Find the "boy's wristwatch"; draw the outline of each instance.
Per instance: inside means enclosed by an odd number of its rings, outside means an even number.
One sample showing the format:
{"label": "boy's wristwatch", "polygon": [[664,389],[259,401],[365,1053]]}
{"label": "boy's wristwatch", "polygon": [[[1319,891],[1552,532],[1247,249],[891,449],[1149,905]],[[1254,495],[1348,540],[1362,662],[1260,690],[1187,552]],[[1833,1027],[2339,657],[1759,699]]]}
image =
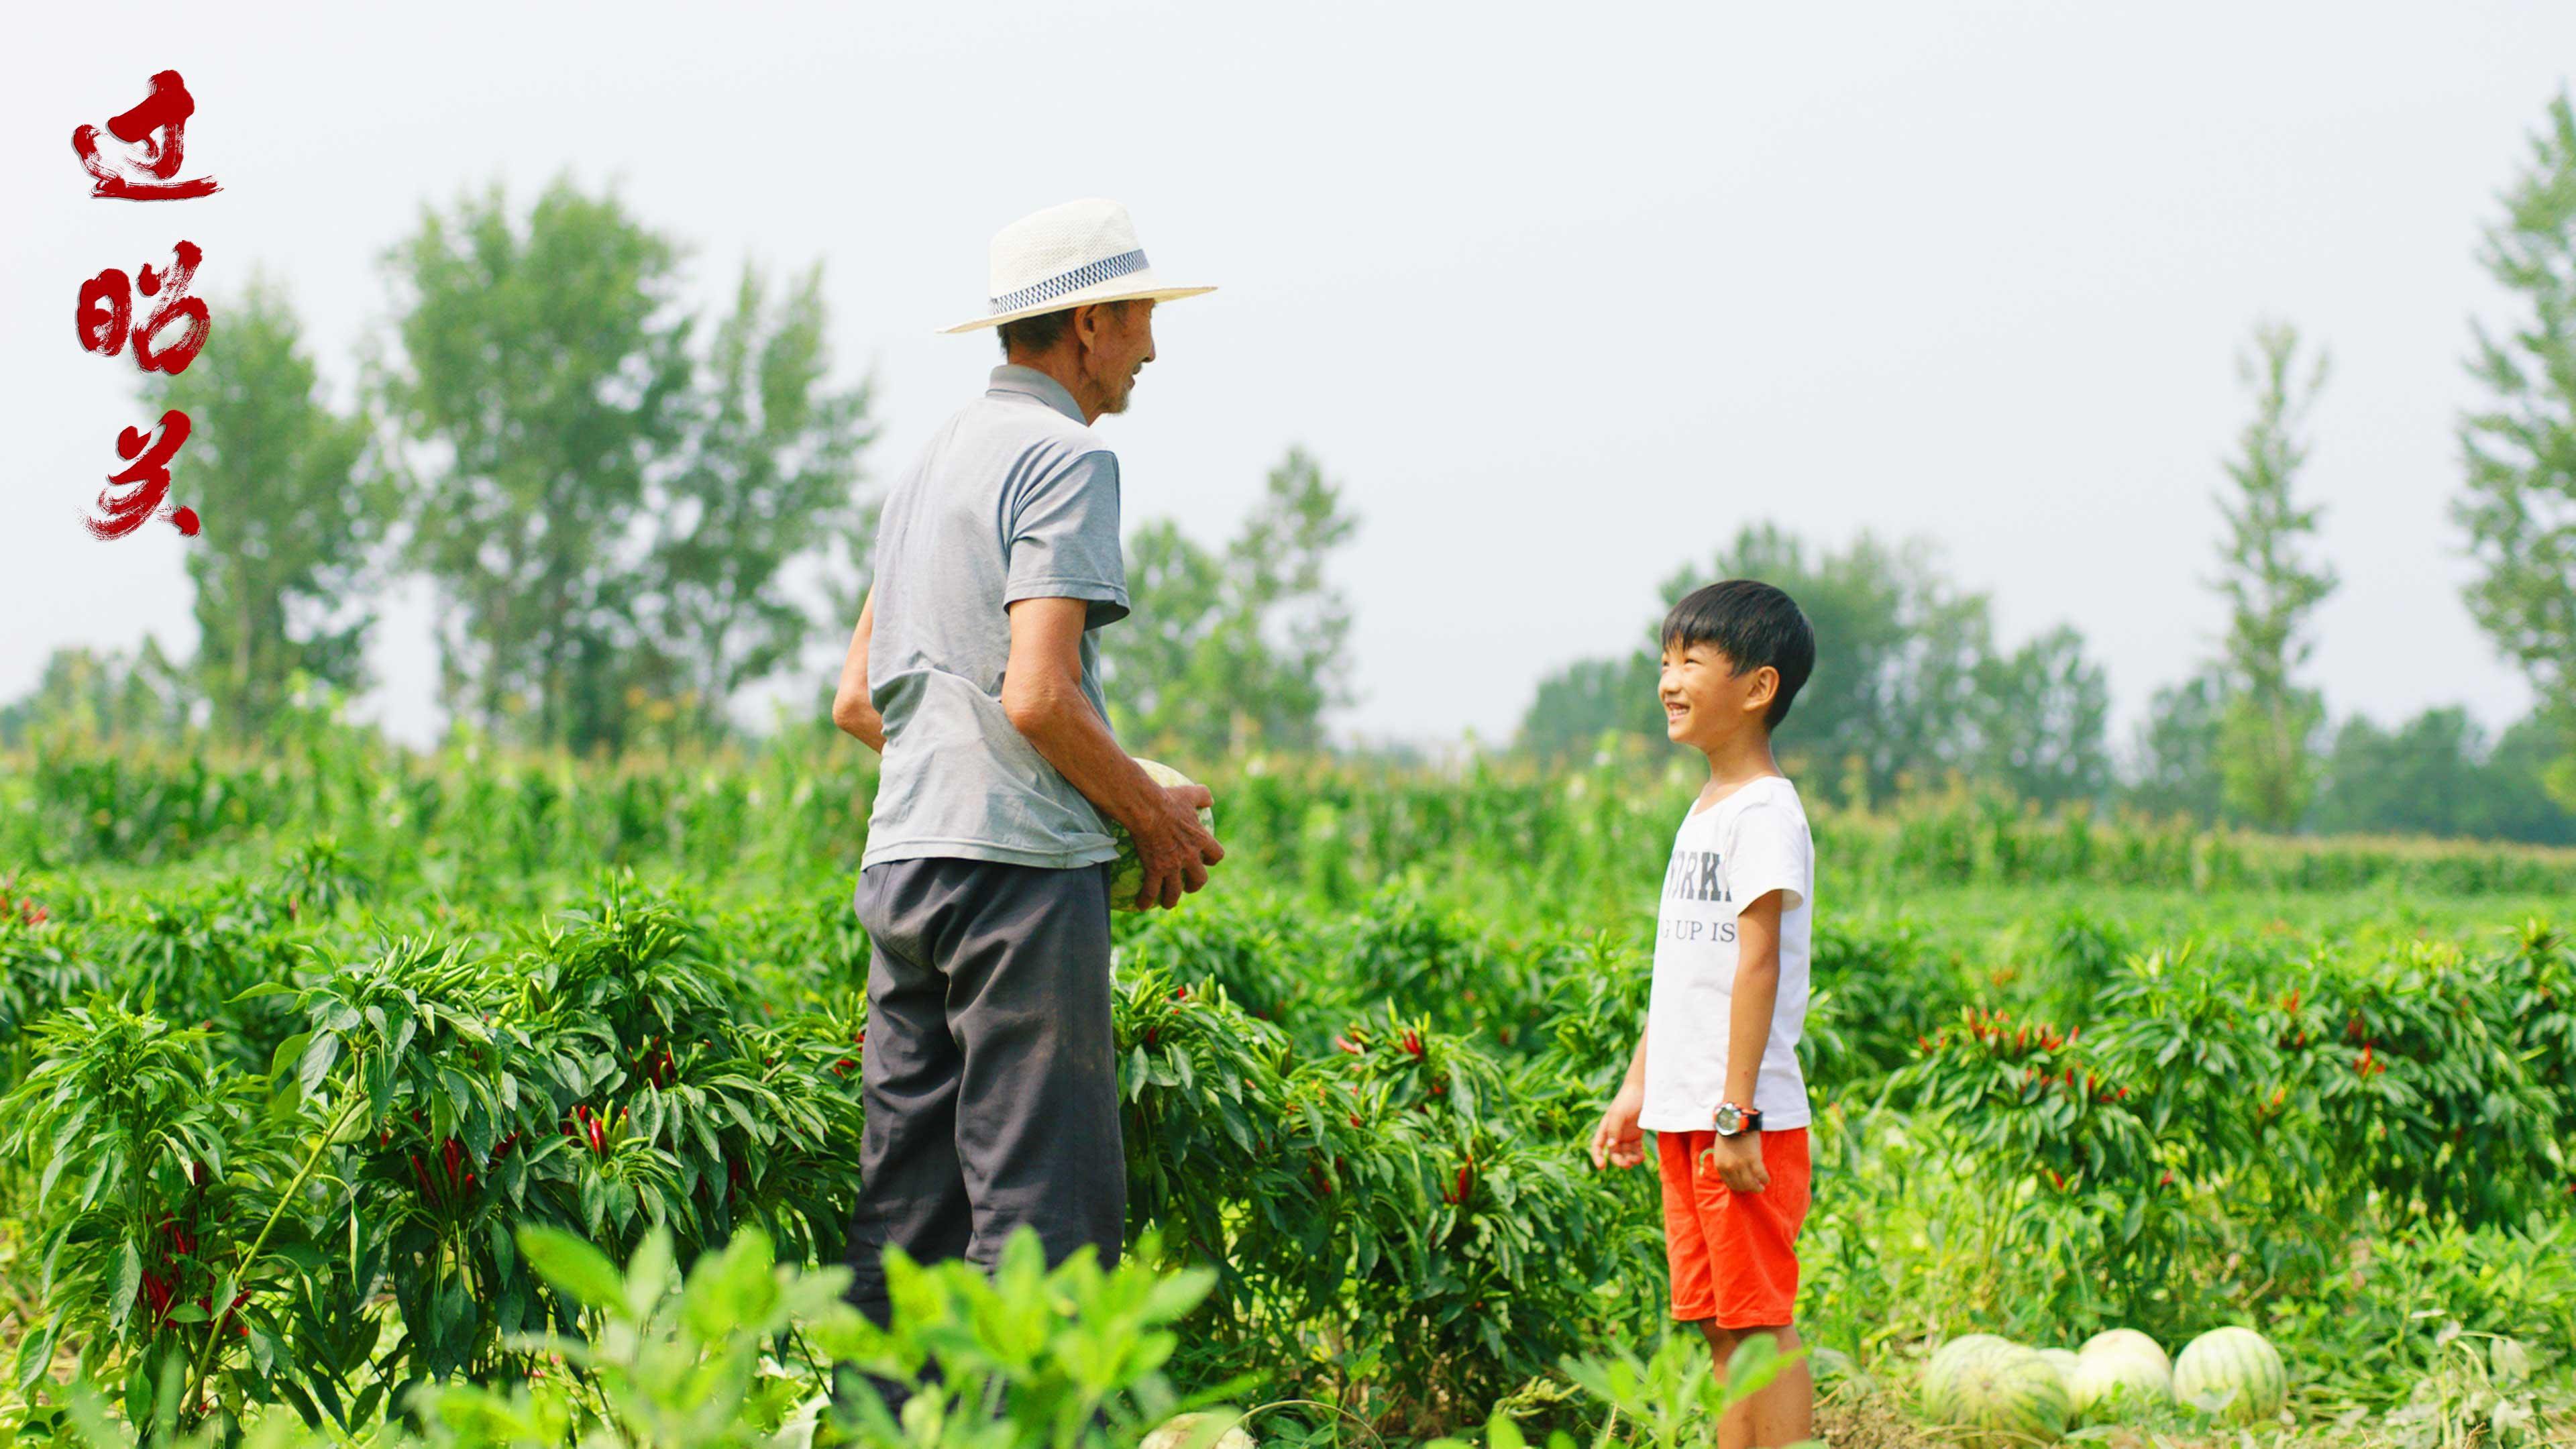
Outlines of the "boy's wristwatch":
{"label": "boy's wristwatch", "polygon": [[1759,1110],[1742,1108],[1731,1102],[1723,1102],[1716,1108],[1714,1127],[1717,1136],[1731,1138],[1748,1132],[1759,1134],[1761,1114]]}

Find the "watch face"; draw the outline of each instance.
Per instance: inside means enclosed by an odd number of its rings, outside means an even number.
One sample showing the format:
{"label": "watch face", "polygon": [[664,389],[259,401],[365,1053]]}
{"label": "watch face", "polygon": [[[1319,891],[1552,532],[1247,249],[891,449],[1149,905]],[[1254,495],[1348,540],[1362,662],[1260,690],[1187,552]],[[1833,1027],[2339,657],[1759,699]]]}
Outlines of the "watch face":
{"label": "watch face", "polygon": [[1722,1135],[1734,1135],[1741,1129],[1743,1117],[1741,1109],[1730,1103],[1721,1105],[1715,1115],[1715,1129]]}

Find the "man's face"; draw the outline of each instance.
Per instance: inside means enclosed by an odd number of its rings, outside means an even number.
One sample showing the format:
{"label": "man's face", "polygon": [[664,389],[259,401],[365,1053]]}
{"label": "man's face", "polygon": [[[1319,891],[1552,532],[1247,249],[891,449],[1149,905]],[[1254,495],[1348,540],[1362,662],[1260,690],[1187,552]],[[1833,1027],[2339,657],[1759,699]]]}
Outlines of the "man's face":
{"label": "man's face", "polygon": [[1093,323],[1083,361],[1088,379],[1097,390],[1103,414],[1124,413],[1140,369],[1155,356],[1151,325],[1152,299],[1101,305],[1090,312]]}
{"label": "man's face", "polygon": [[1777,686],[1777,673],[1767,666],[1739,673],[1729,655],[1712,644],[1665,645],[1660,659],[1659,696],[1666,712],[1668,739],[1708,752],[1755,724],[1766,709]]}

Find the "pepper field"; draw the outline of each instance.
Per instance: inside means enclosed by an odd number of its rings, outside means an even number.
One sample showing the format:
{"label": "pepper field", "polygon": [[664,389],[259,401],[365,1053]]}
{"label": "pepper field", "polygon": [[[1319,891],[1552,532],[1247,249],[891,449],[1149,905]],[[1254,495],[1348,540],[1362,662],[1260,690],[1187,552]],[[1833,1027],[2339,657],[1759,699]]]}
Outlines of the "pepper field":
{"label": "pepper field", "polygon": [[[848,741],[788,740],[767,754],[589,765],[454,749],[416,756],[311,723],[272,756],[235,762],[71,751],[0,761],[0,1337],[16,1356],[0,1419],[23,1442],[100,1442],[118,1423],[319,1441],[564,1442],[603,1425],[627,1443],[761,1442],[809,1395],[831,1334],[766,1323],[716,1430],[644,1432],[630,1379],[528,1335],[614,1348],[618,1304],[565,1278],[551,1226],[626,1264],[640,1249],[759,1276],[716,1248],[753,1226],[784,1264],[836,1265],[857,1175],[866,944],[848,909],[872,776]],[[2260,1328],[2289,1364],[2290,1409],[2262,1442],[2566,1442],[2576,1387],[2576,853],[2396,841],[2255,839],[2151,822],[2037,814],[1961,795],[1878,814],[1813,805],[1819,862],[1807,1071],[1819,1108],[1801,1316],[1835,1443],[1913,1442],[1915,1373],[1932,1345],[1968,1331],[2068,1347],[2110,1326],[2139,1327],[2169,1348],[2222,1323]],[[1114,1443],[1194,1389],[1211,1388],[1262,1442],[1699,1441],[1622,1403],[1617,1371],[1648,1374],[1665,1319],[1654,1179],[1592,1170],[1580,1151],[1639,1027],[1663,854],[1694,781],[1655,758],[1541,777],[1496,766],[1437,774],[1251,758],[1178,764],[1211,781],[1228,862],[1179,912],[1119,918],[1118,1019],[1136,1282],[1177,1284],[1106,1393]],[[2083,1433],[2126,1443],[2217,1435],[2189,1406]],[[1004,1287],[1032,1304],[1114,1317],[1112,1289]],[[967,1443],[959,1418],[898,1438]]]}

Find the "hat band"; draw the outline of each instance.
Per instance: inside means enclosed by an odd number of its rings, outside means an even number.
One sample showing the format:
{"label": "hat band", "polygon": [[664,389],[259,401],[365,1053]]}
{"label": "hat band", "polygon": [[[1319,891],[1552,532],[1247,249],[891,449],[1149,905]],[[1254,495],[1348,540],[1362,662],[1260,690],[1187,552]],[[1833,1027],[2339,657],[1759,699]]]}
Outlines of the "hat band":
{"label": "hat band", "polygon": [[1096,284],[1146,269],[1147,263],[1145,251],[1138,249],[1090,263],[1032,285],[990,298],[994,313],[1012,312],[1071,293]]}

